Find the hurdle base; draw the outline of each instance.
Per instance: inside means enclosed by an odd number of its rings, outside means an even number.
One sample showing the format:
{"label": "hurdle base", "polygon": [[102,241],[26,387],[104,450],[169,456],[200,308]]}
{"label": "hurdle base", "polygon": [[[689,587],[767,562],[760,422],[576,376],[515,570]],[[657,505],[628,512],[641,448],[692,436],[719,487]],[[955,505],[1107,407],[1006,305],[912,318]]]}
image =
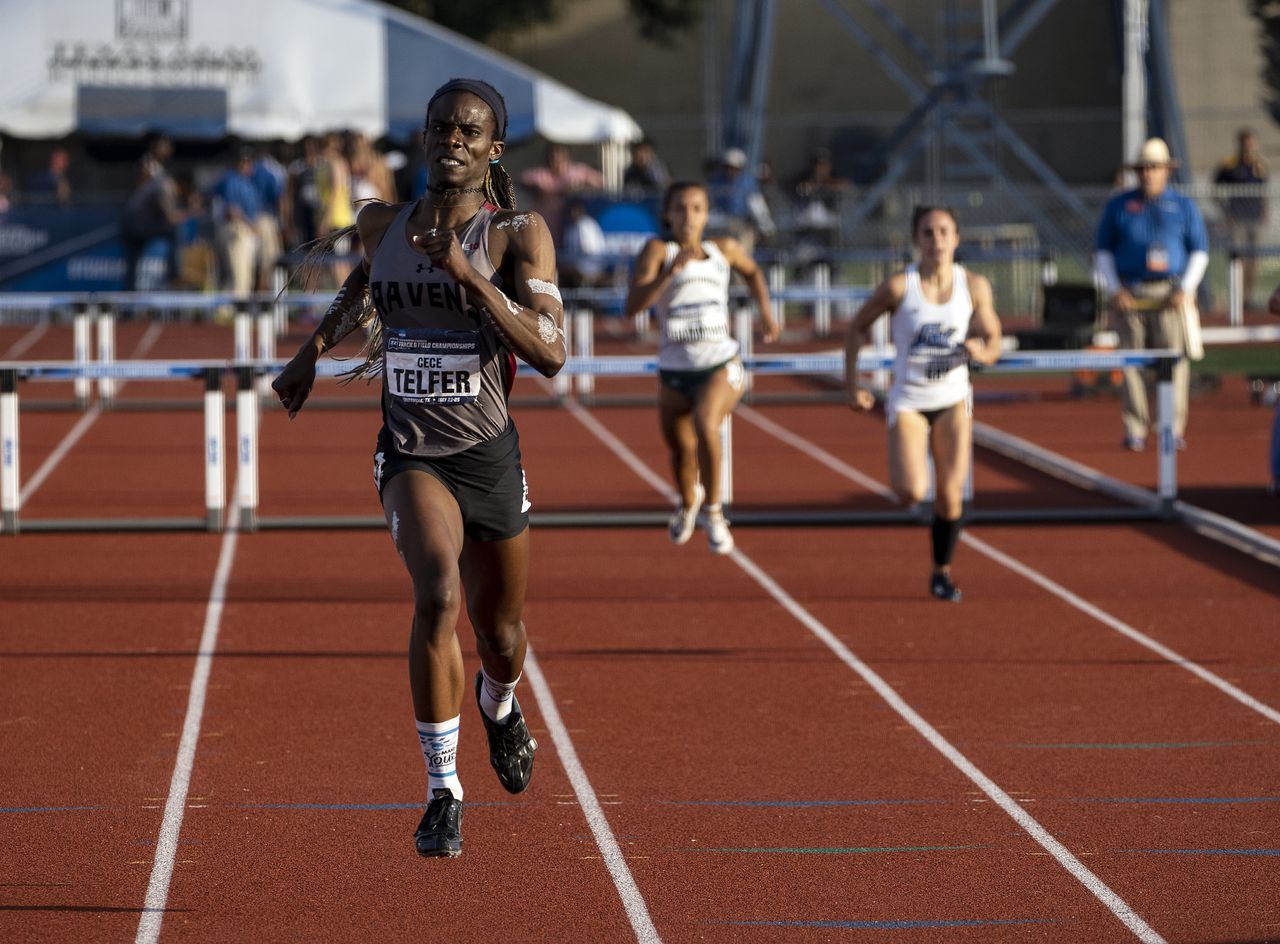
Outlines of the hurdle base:
{"label": "hurdle base", "polygon": [[206,518],[128,518],[78,519],[24,519],[21,530],[25,533],[37,533],[138,532],[149,531],[206,531]]}

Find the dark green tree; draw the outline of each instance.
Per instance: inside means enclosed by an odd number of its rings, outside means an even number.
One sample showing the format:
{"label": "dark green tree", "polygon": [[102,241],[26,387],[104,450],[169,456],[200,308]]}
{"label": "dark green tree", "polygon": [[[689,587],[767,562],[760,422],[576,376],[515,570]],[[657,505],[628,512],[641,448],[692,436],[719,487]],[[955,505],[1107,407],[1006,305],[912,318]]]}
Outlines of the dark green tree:
{"label": "dark green tree", "polygon": [[1275,0],[1249,0],[1251,11],[1261,24],[1262,29],[1260,41],[1264,59],[1263,74],[1268,91],[1266,105],[1274,121],[1280,124],[1280,3]]}
{"label": "dark green tree", "polygon": [[706,0],[629,0],[632,14],[638,21],[640,34],[647,39],[663,44],[669,44],[681,33],[685,32],[699,22],[702,16]]}
{"label": "dark green tree", "polygon": [[565,5],[563,0],[460,0],[388,0],[389,4],[420,16],[481,42],[497,34],[553,21]]}
{"label": "dark green tree", "polygon": [[[389,4],[420,16],[481,42],[500,34],[551,22],[570,11],[575,0],[422,0],[386,0]],[[698,22],[701,17],[706,0],[628,0],[632,15],[636,20],[640,34],[647,39],[666,44]]]}

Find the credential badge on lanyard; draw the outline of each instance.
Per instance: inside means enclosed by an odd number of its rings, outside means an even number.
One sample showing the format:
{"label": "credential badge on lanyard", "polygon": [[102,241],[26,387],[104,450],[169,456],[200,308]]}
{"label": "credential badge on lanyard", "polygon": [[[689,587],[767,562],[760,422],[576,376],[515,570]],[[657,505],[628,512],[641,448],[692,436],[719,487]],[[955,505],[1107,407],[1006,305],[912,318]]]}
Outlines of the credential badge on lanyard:
{"label": "credential badge on lanyard", "polygon": [[1150,245],[1147,250],[1146,267],[1149,272],[1156,272],[1163,273],[1169,271],[1169,252],[1163,244],[1157,242]]}

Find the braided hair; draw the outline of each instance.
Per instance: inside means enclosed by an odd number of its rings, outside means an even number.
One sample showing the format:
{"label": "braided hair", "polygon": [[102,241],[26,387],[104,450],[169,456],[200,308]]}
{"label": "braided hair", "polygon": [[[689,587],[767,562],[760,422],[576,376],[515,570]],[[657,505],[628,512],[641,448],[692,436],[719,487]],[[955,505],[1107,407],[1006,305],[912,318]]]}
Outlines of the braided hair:
{"label": "braided hair", "polygon": [[516,209],[516,201],[514,184],[507,170],[499,163],[489,164],[484,183],[484,191],[486,199],[490,202],[500,207],[512,210]]}

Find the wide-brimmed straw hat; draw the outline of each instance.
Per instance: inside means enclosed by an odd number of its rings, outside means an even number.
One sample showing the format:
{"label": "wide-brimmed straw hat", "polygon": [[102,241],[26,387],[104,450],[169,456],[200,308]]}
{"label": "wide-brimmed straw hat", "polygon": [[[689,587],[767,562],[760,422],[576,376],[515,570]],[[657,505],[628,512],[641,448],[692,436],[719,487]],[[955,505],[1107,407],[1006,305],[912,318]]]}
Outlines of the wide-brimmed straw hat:
{"label": "wide-brimmed straw hat", "polygon": [[1172,159],[1167,143],[1161,138],[1153,137],[1146,140],[1142,146],[1136,158],[1128,166],[1132,168],[1137,168],[1147,166],[1177,166],[1178,162]]}

